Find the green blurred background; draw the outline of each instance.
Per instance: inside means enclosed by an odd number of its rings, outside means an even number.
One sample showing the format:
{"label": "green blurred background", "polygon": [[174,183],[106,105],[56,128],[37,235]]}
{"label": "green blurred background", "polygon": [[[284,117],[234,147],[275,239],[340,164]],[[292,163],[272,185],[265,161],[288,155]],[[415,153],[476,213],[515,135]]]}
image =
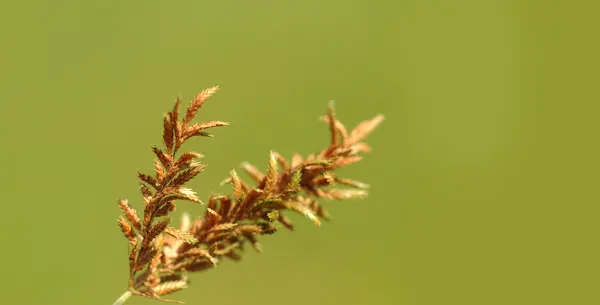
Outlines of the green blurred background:
{"label": "green blurred background", "polygon": [[[135,172],[152,169],[150,145],[160,144],[161,118],[179,94],[187,101],[203,88],[219,84],[222,89],[199,114],[201,119],[231,121],[233,126],[216,131],[216,138],[197,140],[188,147],[204,153],[209,167],[192,185],[205,199],[210,191],[227,192],[217,184],[244,159],[265,168],[270,148],[290,157],[296,151],[307,154],[327,144],[327,128],[316,119],[326,111],[327,100],[335,99],[339,117],[350,126],[381,112],[388,118],[369,140],[375,150],[362,163],[342,171],[346,176],[371,183],[372,195],[364,200],[326,203],[334,219],[317,230],[308,220],[294,217],[299,229],[263,239],[265,252],[259,255],[249,251],[240,264],[226,262],[217,269],[192,276],[191,288],[172,296],[189,304],[388,305],[463,304],[600,304],[598,157],[598,59],[596,10],[572,2],[534,1],[104,1],[4,1],[0,6],[0,122],[4,164],[0,174],[3,192],[1,304],[111,304],[127,285],[127,244],[117,226],[117,198],[127,197],[140,208]],[[200,214],[203,208],[181,202],[177,210]],[[160,302],[135,298],[127,304],[156,304]]]}

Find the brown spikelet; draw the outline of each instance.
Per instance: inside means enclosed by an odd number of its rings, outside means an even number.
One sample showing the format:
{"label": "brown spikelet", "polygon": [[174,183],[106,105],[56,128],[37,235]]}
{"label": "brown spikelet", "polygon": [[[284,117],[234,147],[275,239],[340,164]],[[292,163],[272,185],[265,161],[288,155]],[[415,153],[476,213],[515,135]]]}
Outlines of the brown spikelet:
{"label": "brown spikelet", "polygon": [[328,124],[331,142],[320,151],[306,155],[294,154],[290,162],[278,153],[271,150],[265,174],[246,162],[240,165],[256,184],[249,184],[238,176],[234,169],[226,182],[232,185],[231,195],[210,195],[205,214],[192,220],[185,213],[179,226],[172,226],[169,216],[176,209],[176,201],[181,200],[201,203],[199,196],[186,184],[206,168],[198,159],[204,156],[194,152],[179,152],[180,147],[189,139],[198,136],[209,137],[208,129],[228,125],[230,123],[216,120],[202,123],[191,123],[206,100],[219,88],[214,86],[199,93],[186,110],[185,116],[181,119],[179,114],[180,98],[176,101],[172,111],[163,118],[162,147],[151,147],[156,156],[153,176],[137,172],[144,204],[143,221],[125,199],[118,202],[123,214],[118,219],[119,227],[130,244],[129,259],[129,280],[128,293],[148,298],[171,302],[177,302],[161,297],[187,287],[187,273],[205,270],[216,267],[225,257],[239,262],[248,244],[258,251],[262,251],[262,245],[259,240],[265,235],[275,234],[282,226],[293,231],[295,227],[286,214],[292,212],[300,213],[320,227],[322,221],[330,218],[320,202],[327,200],[341,200],[366,197],[368,184],[338,176],[338,169],[361,161],[363,153],[371,151],[371,147],[362,141],[384,120],[381,115],[362,122],[350,133],[336,117],[332,102],[328,108],[327,115],[320,118]]}
{"label": "brown spikelet", "polygon": [[193,261],[191,262],[183,265],[182,268],[184,271],[191,272],[198,272],[206,270],[214,267],[214,266],[211,262],[207,261]]}
{"label": "brown spikelet", "polygon": [[146,264],[148,264],[157,253],[158,250],[150,243],[147,245],[143,245],[142,249],[139,254],[136,263],[136,270],[143,270]]}
{"label": "brown spikelet", "polygon": [[170,115],[171,129],[173,130],[174,142],[174,151],[176,151],[182,143],[181,140],[182,129],[182,125],[179,119],[179,108],[181,103],[181,99],[179,98],[178,97],[172,111],[171,110]]}
{"label": "brown spikelet", "polygon": [[175,140],[175,151],[177,151],[180,147],[183,144],[184,140],[182,136],[183,132],[183,127],[181,122],[180,121],[176,121],[172,123],[172,125],[174,130]]}
{"label": "brown spikelet", "polygon": [[132,228],[122,216],[121,215],[118,219],[119,227],[120,225],[121,230],[132,246],[135,247],[137,243],[136,236],[135,238],[135,234],[132,229]]}
{"label": "brown spikelet", "polygon": [[214,86],[216,87],[209,88],[204,90],[196,96],[196,98],[192,101],[187,110],[186,115],[186,116],[183,122],[184,124],[188,124],[195,116],[197,112],[203,104],[208,98],[219,90],[219,86]]}
{"label": "brown spikelet", "polygon": [[165,172],[159,161],[155,159],[154,161],[155,171],[155,177],[157,181],[158,184],[162,184],[163,181],[165,177]]}
{"label": "brown spikelet", "polygon": [[197,124],[187,127],[184,133],[184,137],[188,138],[197,134],[201,131],[206,129],[223,126],[227,126],[231,125],[227,122],[219,121],[212,121],[210,122],[209,122]]}
{"label": "brown spikelet", "polygon": [[179,97],[177,98],[172,110],[169,114],[170,114],[170,121],[172,125],[171,129],[172,128],[174,127],[175,123],[179,121],[179,109],[181,104],[181,100]]}
{"label": "brown spikelet", "polygon": [[[135,268],[136,256],[138,252],[138,249],[137,244],[136,246],[132,246],[132,248],[128,256],[128,260],[130,273],[130,277],[135,273]],[[130,288],[133,288],[133,280],[130,278]]]}
{"label": "brown spikelet", "polygon": [[145,203],[149,203],[148,202],[153,195],[152,191],[143,183],[140,183],[140,191],[142,195],[145,202]]}
{"label": "brown spikelet", "polygon": [[174,132],[171,120],[171,116],[169,115],[165,115],[163,119],[163,142],[165,146],[167,154],[171,154],[172,152],[173,147],[174,143]]}
{"label": "brown spikelet", "polygon": [[217,266],[218,260],[212,256],[210,255],[209,251],[202,249],[198,248],[194,248],[182,254],[182,256],[196,256],[204,258],[208,260],[215,266]]}
{"label": "brown spikelet", "polygon": [[[154,279],[151,283],[152,286],[156,286],[160,281],[160,276],[157,271],[158,271],[158,266],[159,266],[162,255],[162,251],[157,251],[152,258],[149,265],[149,270]],[[164,238],[160,234],[155,240],[155,248],[158,249],[162,249],[164,244]]]}
{"label": "brown spikelet", "polygon": [[213,250],[213,252],[215,255],[222,256],[228,256],[228,257],[233,259],[236,260],[235,258],[236,256],[231,257],[233,251],[239,248],[239,243],[234,243],[229,245],[223,246]]}
{"label": "brown spikelet", "polygon": [[206,221],[207,226],[205,227],[210,227],[213,225],[207,225],[211,223],[213,223],[211,224],[218,223],[222,218],[222,216],[213,209],[209,207],[206,211],[207,212]]}
{"label": "brown spikelet", "polygon": [[315,200],[305,198],[301,198],[300,200],[304,205],[309,207],[311,210],[315,212],[317,216],[323,219],[327,220],[331,219],[327,211]]}
{"label": "brown spikelet", "polygon": [[140,220],[135,209],[130,205],[126,199],[122,199],[124,200],[119,200],[119,205],[124,214],[128,221],[132,224],[135,229],[139,232],[141,231],[141,225]]}
{"label": "brown spikelet", "polygon": [[164,152],[160,149],[156,147],[152,147],[152,149],[154,153],[160,161],[162,165],[166,168],[168,168],[171,164],[173,161],[172,156]]}
{"label": "brown spikelet", "polygon": [[321,226],[321,223],[319,219],[310,208],[307,207],[298,202],[292,201],[284,203],[288,209],[291,209],[296,211],[304,215],[315,223],[315,225],[320,226]]}
{"label": "brown spikelet", "polygon": [[337,146],[339,143],[339,135],[338,130],[336,127],[336,122],[333,104],[333,100],[329,103],[328,110],[328,118],[330,130],[331,142],[331,146]]}
{"label": "brown spikelet", "polygon": [[262,244],[259,242],[256,234],[244,234],[244,236],[251,244],[254,249],[258,252],[262,252],[263,250]]}
{"label": "brown spikelet", "polygon": [[249,234],[262,233],[263,231],[263,227],[257,224],[243,224],[245,225],[240,225],[236,227],[236,231],[237,231],[244,234]]}
{"label": "brown spikelet", "polygon": [[[341,134],[343,140],[344,138],[344,140],[348,137],[348,133],[347,130],[343,124],[338,120],[334,119],[335,129],[339,133]],[[330,116],[329,114],[326,116],[322,116],[320,119],[324,122],[328,124],[331,124]],[[330,129],[331,131],[331,127],[330,125]]]}
{"label": "brown spikelet", "polygon": [[369,185],[361,182],[349,179],[337,177],[335,177],[335,181],[338,183],[350,186],[361,189],[369,189]]}
{"label": "brown spikelet", "polygon": [[222,223],[211,228],[211,232],[223,231],[227,231],[232,229],[236,227],[239,224],[233,223]]}
{"label": "brown spikelet", "polygon": [[158,221],[155,225],[154,225],[150,227],[150,229],[144,237],[144,244],[147,244],[151,242],[160,234],[165,230],[170,222],[169,218]]}
{"label": "brown spikelet", "polygon": [[156,211],[154,216],[157,217],[167,216],[170,213],[176,210],[176,205],[174,201],[170,201],[163,205]]}
{"label": "brown spikelet", "polygon": [[204,165],[198,165],[183,171],[174,179],[169,183],[169,186],[176,187],[182,186],[183,185],[190,180],[203,171],[205,167]]}
{"label": "brown spikelet", "polygon": [[214,135],[210,133],[203,131],[196,131],[198,132],[188,134],[184,134],[183,139],[184,140],[186,140],[192,137],[198,136],[203,137],[214,137]]}
{"label": "brown spikelet", "polygon": [[204,155],[194,152],[184,152],[186,153],[182,153],[175,165],[176,167],[180,167],[195,159],[202,158],[203,156]]}
{"label": "brown spikelet", "polygon": [[282,224],[288,229],[293,231],[294,229],[294,227],[290,219],[287,217],[281,214],[280,213],[278,220],[281,224]]}
{"label": "brown spikelet", "polygon": [[159,187],[159,185],[156,179],[151,176],[138,172],[138,176],[140,180],[146,183],[155,188],[155,189]]}

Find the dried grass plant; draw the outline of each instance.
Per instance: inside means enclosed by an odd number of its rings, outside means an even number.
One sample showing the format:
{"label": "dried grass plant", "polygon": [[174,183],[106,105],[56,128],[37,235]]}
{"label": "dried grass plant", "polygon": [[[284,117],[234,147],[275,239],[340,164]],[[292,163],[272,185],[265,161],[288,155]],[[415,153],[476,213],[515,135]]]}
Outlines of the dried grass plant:
{"label": "dried grass plant", "polygon": [[328,146],[320,152],[303,157],[296,153],[289,161],[275,151],[270,153],[266,175],[246,162],[241,166],[254,182],[253,186],[243,181],[234,169],[224,182],[232,185],[232,195],[213,195],[208,198],[206,213],[192,221],[185,213],[177,229],[171,225],[169,214],[175,210],[177,200],[202,203],[194,191],[186,187],[186,183],[204,170],[205,165],[199,161],[203,156],[195,152],[180,152],[182,145],[188,140],[195,137],[211,137],[208,129],[230,125],[226,122],[214,121],[202,123],[191,123],[198,111],[209,97],[218,91],[218,86],[200,92],[190,104],[184,115],[180,116],[179,111],[181,101],[177,100],[172,111],[166,114],[163,120],[163,148],[152,147],[155,156],[153,175],[138,173],[142,198],[145,205],[142,219],[127,200],[120,200],[118,204],[124,214],[118,218],[118,225],[129,243],[129,276],[128,289],[114,304],[121,304],[134,295],[171,302],[180,302],[163,298],[164,296],[188,287],[187,274],[215,267],[224,258],[240,261],[243,244],[249,244],[259,252],[262,248],[257,237],[275,233],[281,225],[293,231],[293,223],[282,213],[289,210],[302,213],[320,227],[321,219],[328,219],[328,214],[317,200],[340,200],[367,196],[367,184],[336,176],[334,170],[360,161],[362,153],[370,152],[371,148],[362,141],[383,121],[381,114],[361,123],[350,132],[335,118],[333,104],[329,104],[329,113],[320,119],[328,124],[331,140]]}

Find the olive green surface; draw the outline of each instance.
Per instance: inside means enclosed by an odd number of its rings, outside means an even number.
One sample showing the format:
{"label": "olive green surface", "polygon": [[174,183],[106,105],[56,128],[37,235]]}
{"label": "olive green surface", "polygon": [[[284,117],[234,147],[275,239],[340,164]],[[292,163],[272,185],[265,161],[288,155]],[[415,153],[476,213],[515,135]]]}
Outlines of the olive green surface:
{"label": "olive green surface", "polygon": [[[599,195],[598,56],[596,10],[573,2],[543,1],[149,1],[4,1],[0,6],[0,108],[2,215],[0,304],[111,304],[127,286],[127,243],[117,226],[117,199],[126,197],[138,208],[142,207],[135,172],[152,170],[151,145],[161,144],[161,117],[180,95],[186,102],[204,88],[219,84],[222,90],[200,111],[199,120],[229,120],[232,126],[215,130],[216,138],[194,140],[186,148],[203,152],[208,169],[190,184],[202,196],[230,191],[218,183],[245,159],[265,169],[270,149],[289,157],[295,152],[307,154],[327,146],[328,128],[317,119],[335,99],[339,118],[349,126],[382,112],[387,119],[367,141],[375,148],[361,163],[343,170],[343,175],[372,184],[371,195],[363,200],[324,203],[334,218],[318,229],[307,219],[293,215],[297,230],[263,238],[264,253],[256,254],[249,248],[241,263],[225,262],[219,268],[191,276],[191,287],[170,297],[191,304],[247,305],[375,305],[600,304]],[[203,206],[182,202],[175,213],[203,214]],[[127,304],[161,304],[152,300],[133,298]]]}

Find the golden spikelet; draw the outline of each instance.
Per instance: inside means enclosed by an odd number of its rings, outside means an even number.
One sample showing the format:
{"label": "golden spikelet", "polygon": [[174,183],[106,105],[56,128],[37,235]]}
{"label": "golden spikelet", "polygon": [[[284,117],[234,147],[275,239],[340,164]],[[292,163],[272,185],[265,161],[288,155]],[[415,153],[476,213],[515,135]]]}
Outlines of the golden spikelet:
{"label": "golden spikelet", "polygon": [[157,295],[160,296],[168,294],[177,291],[187,288],[187,283],[184,279],[180,281],[166,282],[155,287],[151,290]]}
{"label": "golden spikelet", "polygon": [[236,202],[237,202],[241,201],[243,193],[242,186],[240,179],[235,170],[231,170],[231,182],[233,186],[234,189],[233,194]]}
{"label": "golden spikelet", "polygon": [[327,193],[330,198],[338,200],[342,200],[358,198],[363,198],[367,196],[368,195],[367,191],[363,190],[355,189],[334,189],[327,192]]}
{"label": "golden spikelet", "polygon": [[206,100],[220,89],[219,88],[218,86],[214,86],[216,87],[209,88],[204,90],[196,96],[196,98],[191,102],[189,107],[188,107],[185,119],[183,120],[183,124],[185,125],[189,123],[195,116],[197,112]]}
{"label": "golden spikelet", "polygon": [[269,157],[269,161],[265,185],[265,192],[269,193],[271,192],[275,192],[277,188],[277,182],[278,184],[277,178],[278,174],[277,169],[277,159],[274,153],[272,152],[271,152]]}
{"label": "golden spikelet", "polygon": [[360,141],[367,137],[384,119],[384,115],[378,115],[371,119],[361,122],[351,133],[348,139],[347,144],[351,145]]}

